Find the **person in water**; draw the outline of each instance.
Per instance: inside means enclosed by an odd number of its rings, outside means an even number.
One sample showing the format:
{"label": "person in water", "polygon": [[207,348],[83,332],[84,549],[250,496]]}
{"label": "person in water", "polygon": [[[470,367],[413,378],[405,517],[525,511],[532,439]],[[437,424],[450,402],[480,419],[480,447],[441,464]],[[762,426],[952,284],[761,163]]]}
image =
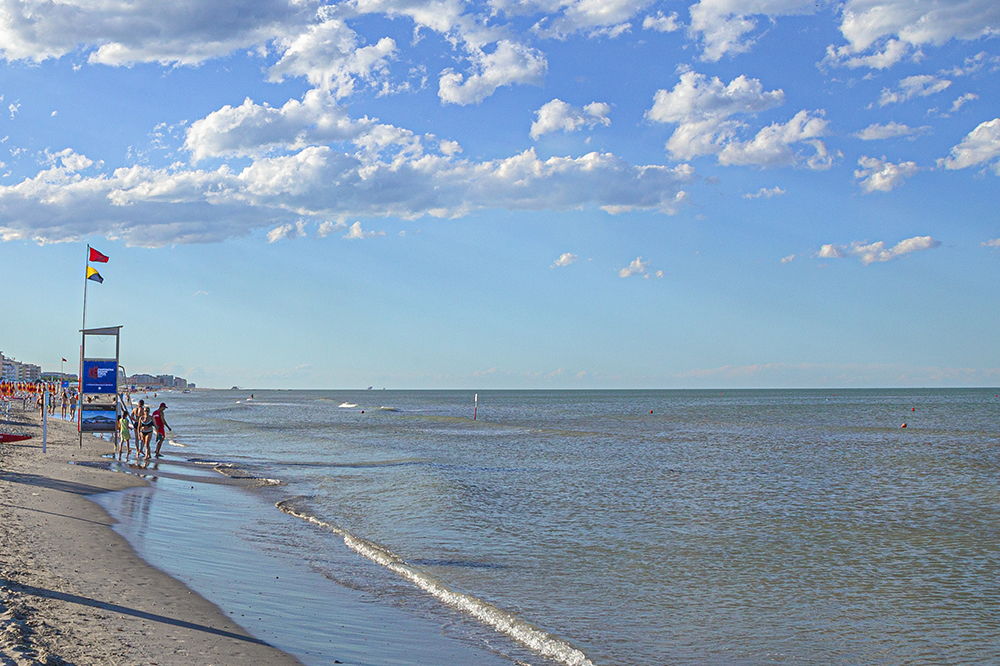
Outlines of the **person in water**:
{"label": "person in water", "polygon": [[153,418],[156,431],[156,444],[155,457],[161,457],[160,449],[165,438],[164,427],[172,432],[172,428],[166,423],[164,411],[167,407],[165,403],[161,402],[158,409],[153,412]]}
{"label": "person in water", "polygon": [[137,442],[137,452],[141,440],[139,423],[140,423],[143,413],[145,403],[144,400],[140,399],[137,406],[133,410],[131,414],[131,419]]}
{"label": "person in water", "polygon": [[141,446],[143,452],[143,456],[148,460],[151,456],[151,440],[153,432],[155,428],[154,420],[151,414],[148,405],[142,408],[142,414],[139,424],[139,430],[140,438],[137,444],[137,447]]}

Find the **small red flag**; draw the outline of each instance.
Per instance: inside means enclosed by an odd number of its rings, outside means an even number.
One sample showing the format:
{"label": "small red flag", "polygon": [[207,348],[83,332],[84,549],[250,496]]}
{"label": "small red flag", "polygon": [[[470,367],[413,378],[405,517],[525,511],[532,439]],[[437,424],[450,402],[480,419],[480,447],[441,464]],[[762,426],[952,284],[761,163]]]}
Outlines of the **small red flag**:
{"label": "small red flag", "polygon": [[62,358],[62,362],[67,362],[67,359],[66,358]]}
{"label": "small red flag", "polygon": [[105,255],[93,248],[90,248],[89,261],[94,262],[106,263],[109,261],[109,257]]}

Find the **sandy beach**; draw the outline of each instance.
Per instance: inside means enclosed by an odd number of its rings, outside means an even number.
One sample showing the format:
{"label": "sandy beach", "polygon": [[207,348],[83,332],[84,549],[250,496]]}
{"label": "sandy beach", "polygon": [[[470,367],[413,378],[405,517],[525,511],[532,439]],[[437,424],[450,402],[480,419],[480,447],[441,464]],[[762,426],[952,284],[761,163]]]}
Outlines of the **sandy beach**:
{"label": "sandy beach", "polygon": [[43,455],[40,423],[37,411],[12,410],[9,429],[34,435],[34,439],[15,444],[0,444],[0,663],[20,666],[39,664],[277,664],[300,664],[298,660],[255,638],[223,615],[219,608],[191,591],[183,584],[142,561],[125,540],[112,530],[113,519],[88,497],[147,483],[141,478],[84,465],[113,450],[110,443],[86,434],[81,449],[74,424],[53,417],[48,420],[47,452]]}

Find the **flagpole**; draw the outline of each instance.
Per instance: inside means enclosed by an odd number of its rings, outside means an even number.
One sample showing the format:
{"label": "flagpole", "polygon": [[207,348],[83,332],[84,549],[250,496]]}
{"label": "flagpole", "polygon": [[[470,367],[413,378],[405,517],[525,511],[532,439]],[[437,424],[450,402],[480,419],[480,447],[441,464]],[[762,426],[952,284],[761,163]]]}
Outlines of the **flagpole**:
{"label": "flagpole", "polygon": [[86,330],[86,312],[87,290],[87,284],[89,281],[87,273],[89,272],[89,267],[90,247],[88,243],[87,248],[87,258],[85,270],[85,279],[84,283],[85,285],[83,303],[83,307],[82,330]]}
{"label": "flagpole", "polygon": [[79,438],[79,444],[82,449],[82,430],[81,426],[82,422],[83,393],[82,388],[83,361],[85,350],[86,310],[87,292],[90,255],[90,247],[87,243],[87,258],[85,271],[83,307],[81,334],[79,383],[77,413],[77,422]]}

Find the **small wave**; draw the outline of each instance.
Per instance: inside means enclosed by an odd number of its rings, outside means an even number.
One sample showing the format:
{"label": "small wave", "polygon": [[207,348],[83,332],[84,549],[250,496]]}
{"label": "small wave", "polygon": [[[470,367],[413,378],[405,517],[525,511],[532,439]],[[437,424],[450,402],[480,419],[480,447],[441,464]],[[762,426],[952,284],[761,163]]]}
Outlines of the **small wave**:
{"label": "small wave", "polygon": [[390,406],[380,406],[379,409],[385,411],[390,411],[394,412],[398,411],[398,409],[394,407]]}
{"label": "small wave", "polygon": [[229,464],[222,461],[218,461],[214,460],[197,458],[191,458],[186,461],[187,462],[199,465],[207,465],[216,466],[226,464]]}
{"label": "small wave", "polygon": [[341,408],[353,408],[357,407],[357,404],[344,402],[338,406]]}
{"label": "small wave", "polygon": [[168,440],[168,444],[172,446],[184,448],[186,448],[188,445],[179,442],[175,440]]}
{"label": "small wave", "polygon": [[246,469],[231,463],[220,463],[215,466],[214,470],[232,479],[253,480],[265,485],[282,485],[282,481],[256,475]]}
{"label": "small wave", "polygon": [[410,565],[390,550],[372,541],[356,536],[342,528],[324,521],[293,506],[294,502],[305,498],[298,496],[277,502],[275,506],[283,512],[327,529],[342,538],[346,546],[365,557],[399,575],[446,604],[465,612],[485,624],[545,656],[568,666],[594,666],[585,654],[565,641],[534,626],[513,614],[474,596],[450,590],[442,581]]}

